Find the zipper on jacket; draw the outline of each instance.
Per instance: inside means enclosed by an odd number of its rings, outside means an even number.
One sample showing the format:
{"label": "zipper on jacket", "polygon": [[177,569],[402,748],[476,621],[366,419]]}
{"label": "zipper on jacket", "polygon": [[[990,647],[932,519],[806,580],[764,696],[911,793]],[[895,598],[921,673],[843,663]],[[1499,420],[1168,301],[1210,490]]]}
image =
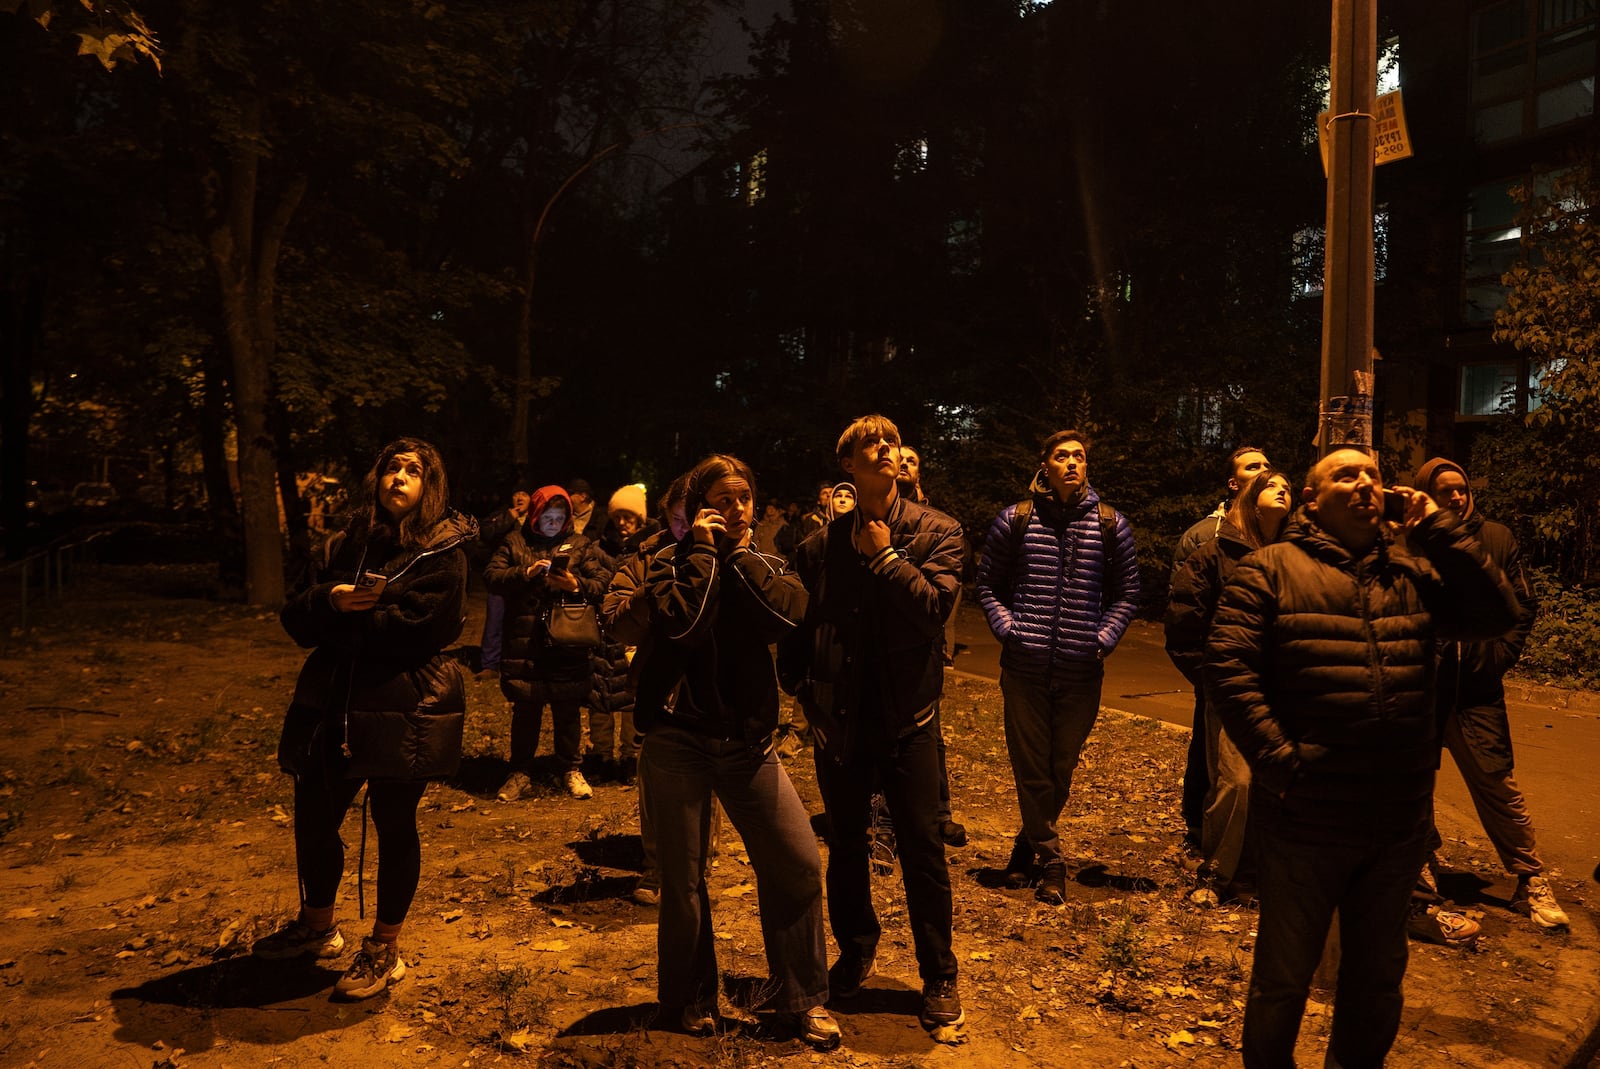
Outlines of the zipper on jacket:
{"label": "zipper on jacket", "polygon": [[1374,697],[1377,704],[1377,712],[1380,719],[1389,719],[1389,714],[1383,684],[1384,676],[1381,650],[1372,625],[1365,568],[1363,562],[1358,560],[1355,564],[1355,578],[1358,589],[1358,598],[1362,616],[1363,629],[1367,639],[1374,677]]}

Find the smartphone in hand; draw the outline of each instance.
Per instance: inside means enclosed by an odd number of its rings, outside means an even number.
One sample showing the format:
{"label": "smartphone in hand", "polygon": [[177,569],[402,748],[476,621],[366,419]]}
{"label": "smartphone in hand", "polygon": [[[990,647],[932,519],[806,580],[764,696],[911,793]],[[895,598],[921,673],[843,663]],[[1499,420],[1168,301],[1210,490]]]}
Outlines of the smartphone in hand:
{"label": "smartphone in hand", "polygon": [[356,580],[354,585],[359,589],[365,590],[370,589],[376,594],[381,594],[388,581],[387,577],[375,572],[368,571],[361,574]]}
{"label": "smartphone in hand", "polygon": [[1409,497],[1391,489],[1384,489],[1382,517],[1386,522],[1404,523],[1409,507]]}
{"label": "smartphone in hand", "polygon": [[570,567],[570,555],[562,554],[551,558],[549,569],[550,574],[555,575],[566,574]]}

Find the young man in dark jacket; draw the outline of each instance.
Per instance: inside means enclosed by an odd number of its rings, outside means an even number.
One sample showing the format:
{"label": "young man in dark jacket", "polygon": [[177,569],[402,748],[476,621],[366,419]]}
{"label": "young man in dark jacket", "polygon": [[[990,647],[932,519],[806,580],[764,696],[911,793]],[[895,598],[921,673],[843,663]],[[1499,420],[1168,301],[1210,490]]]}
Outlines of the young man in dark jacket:
{"label": "young man in dark jacket", "polygon": [[1086,437],[1071,429],[1054,432],[1043,441],[1030,501],[1007,507],[992,521],[977,578],[978,598],[994,635],[1002,644],[1000,687],[1003,695],[1007,749],[1015,779],[1021,824],[1007,871],[1011,886],[1026,885],[1036,856],[1042,867],[1036,896],[1055,906],[1065,900],[1065,865],[1056,824],[1068,798],[1074,771],[1099,711],[1106,657],[1113,652],[1138,608],[1140,581],[1133,533],[1127,519],[1101,502],[1089,480]]}
{"label": "young man in dark jacket", "polygon": [[923,987],[922,1024],[929,1029],[957,1028],[965,1022],[957,990],[957,962],[952,950],[952,895],[938,815],[940,783],[935,718],[944,680],[941,650],[944,623],[954,604],[961,573],[961,528],[956,520],[898,496],[899,432],[891,420],[875,414],[853,422],[838,440],[837,457],[858,490],[858,508],[834,520],[796,550],[796,570],[811,596],[804,624],[780,649],[780,675],[805,705],[815,739],[818,781],[831,826],[826,880],[829,918],[841,955],[828,973],[833,998],[852,998],[873,971],[881,929],[872,905],[868,844],[871,793],[876,783],[884,791],[895,823],[909,918]]}
{"label": "young man in dark jacket", "polygon": [[1465,782],[1484,829],[1508,873],[1518,878],[1511,908],[1528,915],[1536,926],[1547,929],[1563,927],[1570,923],[1548,884],[1536,846],[1534,830],[1523,794],[1512,776],[1514,759],[1502,678],[1519,660],[1537,613],[1537,603],[1514,536],[1506,526],[1487,519],[1476,509],[1465,469],[1444,458],[1434,458],[1419,468],[1415,485],[1461,521],[1505,574],[1520,604],[1518,625],[1500,637],[1488,640],[1447,642],[1439,647],[1437,706],[1444,740]]}
{"label": "young man in dark jacket", "polygon": [[1222,594],[1209,635],[1204,675],[1207,696],[1253,772],[1250,819],[1258,834],[1260,914],[1242,1041],[1245,1069],[1291,1067],[1304,1003],[1335,910],[1340,916],[1342,947],[1328,1064],[1380,1067],[1399,1028],[1407,953],[1406,925],[1412,889],[1431,834],[1432,797],[1439,750],[1433,691],[1436,637],[1494,637],[1514,626],[1519,609],[1504,576],[1455,517],[1420,492],[1409,492],[1405,524],[1415,557],[1392,551],[1382,528],[1382,480],[1375,460],[1356,449],[1338,449],[1314,466],[1286,538],[1243,559]]}

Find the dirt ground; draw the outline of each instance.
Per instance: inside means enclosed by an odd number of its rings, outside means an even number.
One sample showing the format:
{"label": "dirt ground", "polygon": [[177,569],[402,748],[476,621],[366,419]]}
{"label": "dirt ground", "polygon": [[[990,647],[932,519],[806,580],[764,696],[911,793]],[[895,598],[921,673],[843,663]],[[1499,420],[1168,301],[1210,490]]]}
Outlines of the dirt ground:
{"label": "dirt ground", "polygon": [[[722,1032],[704,1040],[652,1028],[655,981],[654,911],[628,899],[640,867],[635,790],[603,783],[588,802],[567,798],[549,777],[532,800],[498,803],[510,719],[495,683],[472,681],[465,761],[457,779],[429,786],[420,815],[424,848],[422,883],[401,946],[411,971],[390,993],[360,1004],[330,998],[343,959],[326,967],[256,961],[250,942],[294,914],[297,897],[290,828],[290,784],[273,760],[280,718],[302,657],[270,614],[204,600],[204,576],[184,569],[105,570],[26,635],[7,638],[0,673],[0,1064],[35,1066],[555,1065],[1156,1066],[1235,1064],[1256,915],[1253,908],[1208,905],[1175,847],[1185,734],[1141,718],[1105,714],[1090,741],[1063,827],[1073,862],[1067,904],[1050,908],[997,884],[1017,818],[993,684],[951,673],[943,712],[956,814],[969,827],[970,845],[951,852],[961,990],[969,1021],[960,1045],[937,1044],[917,1025],[918,987],[898,876],[873,880],[885,932],[877,975],[854,1004],[836,1007],[845,1047],[828,1055],[813,1052],[750,1009],[765,974],[751,870],[736,834],[728,833],[711,878],[724,987]],[[1486,898],[1483,939],[1476,954],[1414,944],[1405,1023],[1391,1064],[1410,1066],[1542,1064],[1558,1040],[1551,978],[1594,932],[1542,936]],[[344,825],[351,853],[339,911],[347,940],[361,933],[354,873],[361,834],[359,808]],[[1490,886],[1496,868],[1486,846],[1444,830],[1462,877]],[[1315,1002],[1302,1035],[1302,1060],[1320,1063],[1327,1011]],[[822,812],[808,754],[786,763],[810,811]],[[368,836],[365,895],[370,909],[376,840]],[[1580,885],[1557,887],[1568,910],[1584,906]]]}

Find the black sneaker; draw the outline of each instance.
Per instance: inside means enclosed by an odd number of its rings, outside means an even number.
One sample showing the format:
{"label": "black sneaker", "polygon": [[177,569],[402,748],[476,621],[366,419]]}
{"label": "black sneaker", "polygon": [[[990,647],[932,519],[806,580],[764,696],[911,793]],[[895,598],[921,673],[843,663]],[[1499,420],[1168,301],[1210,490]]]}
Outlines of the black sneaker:
{"label": "black sneaker", "polygon": [[1026,838],[1019,834],[1015,842],[1004,872],[1003,882],[1005,887],[1012,889],[1021,889],[1031,883],[1034,858],[1034,850]]}
{"label": "black sneaker", "polygon": [[930,1031],[938,1028],[961,1027],[965,1020],[957,989],[957,980],[952,978],[925,983],[923,990],[923,1003],[919,1018],[923,1026]]}
{"label": "black sneaker", "polygon": [[964,847],[967,843],[967,832],[964,825],[953,820],[946,820],[941,823],[940,830],[941,837],[946,845],[954,847]]}
{"label": "black sneaker", "polygon": [[896,845],[893,833],[880,829],[874,833],[869,849],[869,864],[873,875],[884,876],[892,875],[896,858]]}
{"label": "black sneaker", "polygon": [[840,957],[828,971],[830,999],[848,1000],[859,996],[865,980],[872,976],[875,970],[875,951],[864,955],[857,953],[841,953]]}
{"label": "black sneaker", "polygon": [[1065,864],[1059,860],[1049,862],[1044,866],[1036,892],[1036,899],[1048,905],[1062,905],[1065,899]]}

